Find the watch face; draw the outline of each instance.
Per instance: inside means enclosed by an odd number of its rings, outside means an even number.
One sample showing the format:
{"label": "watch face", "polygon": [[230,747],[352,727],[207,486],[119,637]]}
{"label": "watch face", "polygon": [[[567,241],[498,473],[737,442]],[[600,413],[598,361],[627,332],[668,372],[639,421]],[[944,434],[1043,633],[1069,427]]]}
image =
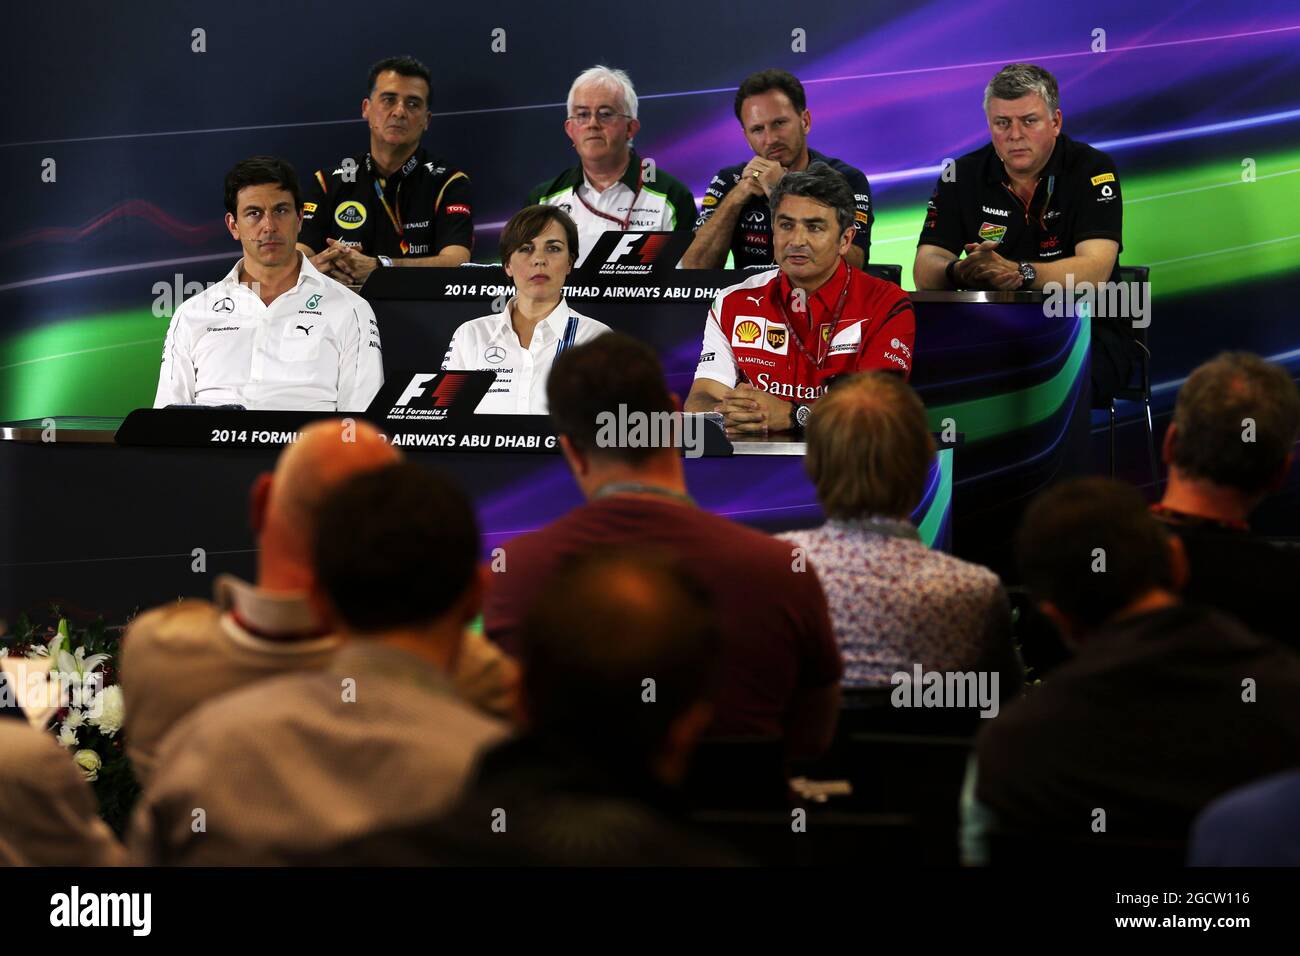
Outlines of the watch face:
{"label": "watch face", "polygon": [[1036,278],[1036,270],[1034,266],[1028,262],[1020,263],[1019,270],[1023,278],[1026,283],[1032,283]]}
{"label": "watch face", "polygon": [[796,424],[801,427],[805,427],[810,417],[811,408],[805,405],[801,405],[796,408],[795,415]]}

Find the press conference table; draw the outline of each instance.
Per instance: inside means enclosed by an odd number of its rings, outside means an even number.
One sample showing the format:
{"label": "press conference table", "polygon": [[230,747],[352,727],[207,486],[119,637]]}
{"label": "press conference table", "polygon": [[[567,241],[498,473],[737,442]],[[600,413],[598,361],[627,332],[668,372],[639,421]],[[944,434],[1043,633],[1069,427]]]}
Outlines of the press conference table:
{"label": "press conference table", "polygon": [[[0,424],[0,619],[60,601],[67,611],[98,612],[120,621],[130,610],[186,596],[208,596],[214,576],[227,571],[249,578],[255,571],[255,546],[248,520],[247,491],[257,474],[272,468],[279,444],[168,446],[165,434],[151,444],[123,445],[115,441],[119,420],[84,418]],[[915,519],[933,544],[980,559],[985,545],[1004,550],[1011,526],[1028,496],[1056,477],[1086,469],[1088,432],[1087,320],[1044,317],[1041,296],[1018,293],[913,294],[918,323],[912,382],[927,404],[933,430],[956,445],[942,451]],[[796,435],[735,444],[731,454],[685,460],[689,488],[701,507],[771,531],[810,526],[821,520]],[[580,504],[579,492],[558,453],[477,452],[406,448],[411,458],[453,474],[474,496],[487,550]],[[505,274],[486,270],[391,270],[395,284],[365,287],[382,327],[386,357],[441,356],[457,324],[484,313]],[[688,390],[710,291],[737,281],[734,274],[679,272],[655,278],[662,295],[651,302],[617,298],[620,279],[589,281],[570,300],[579,311],[649,340],[658,350],[674,391]]]}

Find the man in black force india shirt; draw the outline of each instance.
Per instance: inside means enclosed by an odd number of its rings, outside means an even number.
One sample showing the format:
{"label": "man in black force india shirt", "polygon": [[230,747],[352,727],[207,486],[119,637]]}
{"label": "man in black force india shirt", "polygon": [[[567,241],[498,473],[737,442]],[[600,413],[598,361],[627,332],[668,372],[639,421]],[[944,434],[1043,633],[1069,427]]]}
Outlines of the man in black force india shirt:
{"label": "man in black force india shirt", "polygon": [[[1042,290],[1046,283],[1072,284],[1120,282],[1118,256],[1122,248],[1122,198],[1116,166],[1107,154],[1063,135],[1057,81],[1048,71],[1030,64],[1013,64],[1000,71],[986,87],[984,102],[992,143],[963,157],[941,175],[930,201],[913,269],[917,290]],[[1129,380],[1137,348],[1130,317],[1092,316],[1092,383],[1094,404],[1103,404]]]}

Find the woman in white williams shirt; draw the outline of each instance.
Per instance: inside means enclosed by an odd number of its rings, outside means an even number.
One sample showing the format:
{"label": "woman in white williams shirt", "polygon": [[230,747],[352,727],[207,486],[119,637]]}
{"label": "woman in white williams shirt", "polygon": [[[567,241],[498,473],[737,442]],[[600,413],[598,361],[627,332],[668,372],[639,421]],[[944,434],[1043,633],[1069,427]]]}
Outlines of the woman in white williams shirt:
{"label": "woman in white williams shirt", "polygon": [[578,232],[573,220],[558,206],[536,205],[524,208],[507,223],[500,241],[501,260],[507,274],[514,280],[517,294],[507,302],[502,312],[470,320],[455,331],[442,364],[442,370],[489,370],[497,373],[496,380],[475,411],[480,414],[546,414],[546,383],[552,364],[564,350],[610,330],[606,325],[571,310],[563,296],[563,287],[578,255]]}

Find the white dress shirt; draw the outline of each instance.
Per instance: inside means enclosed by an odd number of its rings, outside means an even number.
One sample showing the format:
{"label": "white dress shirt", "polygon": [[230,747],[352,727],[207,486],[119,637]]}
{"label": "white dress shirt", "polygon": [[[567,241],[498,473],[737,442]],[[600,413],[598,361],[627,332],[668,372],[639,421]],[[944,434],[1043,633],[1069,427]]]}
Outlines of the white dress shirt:
{"label": "white dress shirt", "polygon": [[547,414],[546,383],[556,356],[566,348],[589,341],[610,330],[607,325],[572,311],[563,298],[552,312],[535,327],[528,348],[521,346],[511,318],[516,299],[512,297],[502,312],[467,321],[455,331],[442,364],[442,370],[489,370],[497,373],[497,379],[476,409],[477,414]]}
{"label": "white dress shirt", "polygon": [[383,383],[382,353],[377,323],[370,305],[353,291],[321,273],[303,256],[297,285],[266,305],[251,288],[239,282],[242,259],[224,279],[183,303],[175,312],[165,340],[155,408],[173,404],[239,404],[256,410],[364,411]]}

